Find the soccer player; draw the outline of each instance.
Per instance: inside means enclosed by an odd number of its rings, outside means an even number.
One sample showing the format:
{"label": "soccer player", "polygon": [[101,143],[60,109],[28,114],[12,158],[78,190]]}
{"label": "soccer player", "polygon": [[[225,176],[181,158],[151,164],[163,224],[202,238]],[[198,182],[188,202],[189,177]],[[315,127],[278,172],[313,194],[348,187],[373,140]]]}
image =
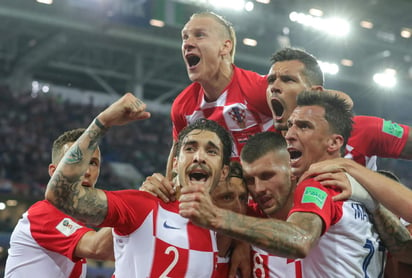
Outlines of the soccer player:
{"label": "soccer player", "polygon": [[[107,191],[81,187],[80,178],[86,170],[87,162],[94,151],[99,140],[110,127],[124,125],[133,121],[149,118],[151,113],[145,111],[146,105],[129,92],[98,115],[83,134],[66,153],[47,186],[46,197],[51,203],[66,213],[88,224],[99,226],[113,227],[115,258],[115,278],[130,277],[212,277],[217,261],[217,246],[214,232],[197,226],[178,214],[178,201],[167,203],[146,192],[135,190]],[[189,126],[180,133],[178,142],[177,153],[173,163],[179,188],[197,186],[211,188],[226,177],[228,173],[232,143],[229,133],[222,127],[213,121],[202,119]]]}

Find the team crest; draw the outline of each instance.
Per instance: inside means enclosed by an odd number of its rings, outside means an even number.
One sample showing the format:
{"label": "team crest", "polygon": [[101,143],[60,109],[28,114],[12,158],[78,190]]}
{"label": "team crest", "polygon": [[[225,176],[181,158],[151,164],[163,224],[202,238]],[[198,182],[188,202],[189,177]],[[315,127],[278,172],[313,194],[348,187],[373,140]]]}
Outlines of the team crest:
{"label": "team crest", "polygon": [[246,125],[245,120],[246,116],[246,112],[245,109],[241,109],[238,107],[233,107],[228,113],[231,117],[232,119],[238,123],[239,127],[244,128],[245,128]]}

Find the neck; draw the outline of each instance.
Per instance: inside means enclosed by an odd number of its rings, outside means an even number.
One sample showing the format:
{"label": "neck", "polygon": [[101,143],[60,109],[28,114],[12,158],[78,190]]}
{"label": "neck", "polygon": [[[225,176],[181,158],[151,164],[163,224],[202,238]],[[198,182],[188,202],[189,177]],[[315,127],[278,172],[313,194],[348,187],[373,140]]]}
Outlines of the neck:
{"label": "neck", "polygon": [[232,64],[228,64],[223,64],[227,66],[222,66],[218,72],[211,78],[205,82],[201,82],[201,85],[204,91],[205,96],[205,100],[208,102],[216,101],[223,92],[223,91],[228,85],[231,81],[234,72]]}

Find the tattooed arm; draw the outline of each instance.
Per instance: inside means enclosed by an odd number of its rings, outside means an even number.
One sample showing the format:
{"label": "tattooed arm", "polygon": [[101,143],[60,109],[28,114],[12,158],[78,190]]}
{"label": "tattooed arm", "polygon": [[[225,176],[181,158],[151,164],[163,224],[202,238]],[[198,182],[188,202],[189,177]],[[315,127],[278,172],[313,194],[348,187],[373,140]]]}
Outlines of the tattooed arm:
{"label": "tattooed arm", "polygon": [[181,188],[182,194],[180,198],[179,213],[184,217],[188,218],[199,226],[214,230],[225,235],[248,242],[274,255],[295,259],[305,257],[320,237],[324,225],[322,219],[317,215],[312,213],[298,212],[292,213],[286,221],[274,219],[252,217],[219,208],[213,204],[204,188],[195,186]]}
{"label": "tattooed arm", "polygon": [[99,114],[75,143],[70,148],[65,154],[48,183],[45,195],[50,202],[65,213],[87,224],[98,225],[104,220],[107,212],[107,201],[106,196],[102,190],[81,186],[82,177],[87,170],[88,164],[93,153],[98,146],[98,141],[110,127],[124,125],[136,120],[149,118],[151,114],[145,111],[146,105],[131,94],[127,93]]}
{"label": "tattooed arm", "polygon": [[373,218],[374,224],[386,248],[390,251],[391,255],[396,257],[399,260],[406,263],[412,263],[412,238],[407,228],[399,221],[398,217],[385,208],[381,205],[371,214]]}

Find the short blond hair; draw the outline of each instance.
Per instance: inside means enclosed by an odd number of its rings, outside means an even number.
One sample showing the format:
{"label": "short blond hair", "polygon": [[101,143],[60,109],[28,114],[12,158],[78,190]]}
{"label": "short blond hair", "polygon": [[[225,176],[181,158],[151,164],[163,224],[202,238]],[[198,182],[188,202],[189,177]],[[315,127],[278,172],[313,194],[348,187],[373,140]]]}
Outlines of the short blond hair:
{"label": "short blond hair", "polygon": [[217,22],[223,26],[226,33],[228,37],[232,42],[232,48],[230,52],[231,58],[232,63],[234,63],[235,54],[236,50],[236,34],[233,26],[232,23],[227,20],[223,17],[213,12],[207,12],[209,11],[205,12],[195,13],[190,17],[189,21],[190,20],[196,17],[208,17],[212,18]]}

